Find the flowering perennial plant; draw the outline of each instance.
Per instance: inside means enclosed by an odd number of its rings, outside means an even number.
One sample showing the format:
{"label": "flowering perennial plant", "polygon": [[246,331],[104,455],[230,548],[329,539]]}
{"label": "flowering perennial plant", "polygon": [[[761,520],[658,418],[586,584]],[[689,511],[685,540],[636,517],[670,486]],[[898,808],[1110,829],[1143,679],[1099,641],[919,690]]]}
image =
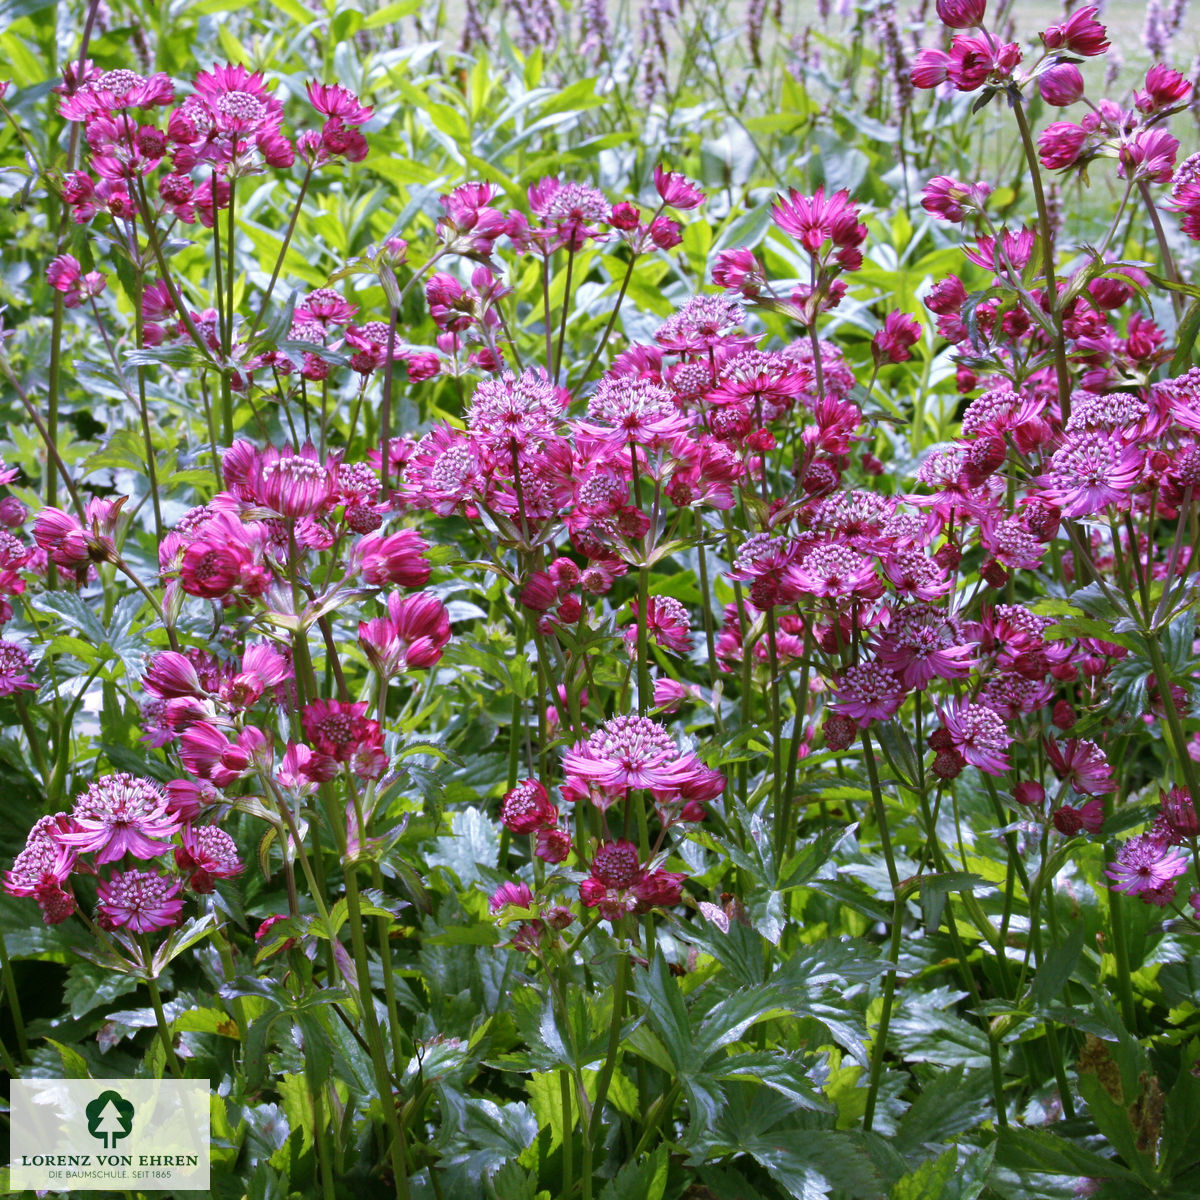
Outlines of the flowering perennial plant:
{"label": "flowering perennial plant", "polygon": [[[510,173],[470,148],[397,205],[395,165],[373,151],[406,122],[383,66],[327,83],[226,61],[180,79],[92,62],[85,46],[52,92],[70,153],[36,165],[59,236],[34,279],[55,310],[52,369],[36,367],[37,345],[0,330],[0,366],[26,424],[0,470],[0,704],[12,717],[0,764],[37,789],[2,888],[96,1004],[144,988],[151,1009],[110,1015],[86,1047],[88,1068],[152,1026],[146,1070],[198,1077],[236,1064],[216,1100],[228,1132],[275,1100],[289,1150],[262,1158],[284,1190],[414,1196],[914,1195],[956,1173],[987,1197],[1038,1195],[1030,1174],[1072,1173],[1146,1195],[1186,1194],[1199,1027],[1185,987],[1200,931],[1200,728],[1195,669],[1200,403],[1197,290],[1185,281],[1200,235],[1200,159],[1182,141],[1194,81],[1159,60],[1122,100],[1097,96],[1090,80],[1114,41],[1094,6],[1025,32],[978,0],[937,0],[938,26],[910,56],[888,5],[874,16],[900,108],[896,191],[840,167],[718,188],[700,155],[585,171],[580,156],[546,152]],[[904,148],[919,104],[966,119],[1003,96],[1022,188]],[[482,58],[421,115],[447,144],[483,142],[492,82]],[[83,379],[95,380],[105,443],[87,458],[71,447],[63,404]],[[1113,194],[1096,238],[1075,238],[1060,196],[1102,176]],[[522,11],[517,45],[553,56],[571,33],[539,7]],[[0,1047],[13,1073],[47,1067],[29,1044],[1,937],[17,1050]],[[676,8],[652,4],[639,20],[656,46]],[[586,4],[580,38],[599,48],[609,15]],[[752,56],[761,56],[766,5],[752,5]],[[667,97],[670,79],[650,62],[641,86]],[[941,1107],[984,1114],[972,1124],[933,1121]],[[775,117],[741,121],[746,137],[774,135]],[[479,6],[469,4],[467,44],[486,36]],[[336,16],[369,40],[380,20]],[[87,368],[66,370],[68,338]]]}

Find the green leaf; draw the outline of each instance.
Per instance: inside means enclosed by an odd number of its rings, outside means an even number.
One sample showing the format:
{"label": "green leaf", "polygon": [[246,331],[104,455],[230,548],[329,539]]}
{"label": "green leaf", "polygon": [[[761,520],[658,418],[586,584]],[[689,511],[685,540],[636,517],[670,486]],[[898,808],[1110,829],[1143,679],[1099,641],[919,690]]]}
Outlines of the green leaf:
{"label": "green leaf", "polygon": [[659,1146],[652,1155],[639,1161],[630,1161],[624,1164],[613,1179],[607,1184],[600,1194],[600,1200],[661,1200],[666,1192],[669,1162],[666,1146]]}
{"label": "green leaf", "polygon": [[1176,349],[1168,371],[1173,376],[1184,373],[1191,365],[1197,338],[1200,333],[1200,299],[1195,299],[1178,326]]}
{"label": "green leaf", "polygon": [[443,866],[453,871],[461,884],[467,887],[485,882],[481,867],[496,868],[499,851],[499,836],[495,822],[476,808],[469,808],[454,813],[451,819],[451,834],[437,838],[432,849],[425,855],[429,866]]}
{"label": "green leaf", "polygon": [[648,1022],[660,1036],[671,1060],[681,1077],[691,1074],[699,1067],[700,1061],[693,1039],[686,1009],[678,984],[671,974],[665,958],[660,950],[655,956],[648,971],[641,974],[637,981],[637,989],[644,1003]]}
{"label": "green leaf", "polygon": [[1013,1170],[1037,1172],[1056,1175],[1083,1176],[1098,1179],[1113,1179],[1134,1180],[1134,1176],[1119,1164],[1049,1131],[1009,1126],[999,1129],[996,1152],[996,1164]]}

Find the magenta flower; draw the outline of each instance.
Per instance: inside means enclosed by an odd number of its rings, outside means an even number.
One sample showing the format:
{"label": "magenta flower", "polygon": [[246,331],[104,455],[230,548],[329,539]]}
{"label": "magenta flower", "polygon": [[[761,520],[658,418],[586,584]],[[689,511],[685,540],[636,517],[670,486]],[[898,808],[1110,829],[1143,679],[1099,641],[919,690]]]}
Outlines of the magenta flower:
{"label": "magenta flower", "polygon": [[218,133],[253,133],[265,127],[279,127],[283,118],[282,104],[268,90],[260,73],[250,73],[243,66],[227,64],[223,66],[214,65],[210,71],[200,72],[194,80],[195,95],[183,106],[187,116],[204,120]]}
{"label": "magenta flower", "polygon": [[967,677],[975,661],[973,654],[976,645],[966,639],[948,622],[940,609],[924,605],[909,605],[893,612],[891,624],[873,645],[878,661],[895,673],[905,689],[923,690],[933,678],[954,679]]}
{"label": "magenta flower", "polygon": [[79,306],[84,300],[98,295],[106,289],[106,281],[103,275],[95,271],[84,274],[78,261],[70,254],[63,254],[54,259],[47,268],[46,277],[51,286],[64,294],[64,306],[70,308]]}
{"label": "magenta flower", "polygon": [[[990,184],[981,181],[973,184],[964,183],[948,176],[936,176],[926,184],[922,194],[922,207],[933,216],[951,222],[960,222],[970,213],[983,211],[986,200],[992,189]],[[957,308],[966,300],[965,289]]]}
{"label": "magenta flower", "polygon": [[248,726],[239,733],[236,740],[231,742],[224,733],[209,721],[200,720],[190,724],[181,736],[179,754],[185,769],[199,779],[209,781],[218,788],[222,788],[242,777],[251,769],[257,752],[266,746],[266,739],[259,729]]}
{"label": "magenta flower", "polygon": [[329,756],[338,762],[348,762],[361,750],[381,747],[383,742],[382,729],[377,721],[366,716],[367,702],[352,703],[333,700],[317,700],[308,704],[301,715],[305,734],[319,752]]}
{"label": "magenta flower", "polygon": [[1116,791],[1118,787],[1110,765],[1102,749],[1092,741],[1072,738],[1062,742],[1047,739],[1044,744],[1051,765],[1060,779],[1069,781],[1074,790],[1082,795],[1097,796]]}
{"label": "magenta flower", "polygon": [[528,779],[519,782],[505,794],[501,802],[500,819],[506,829],[516,834],[531,834],[556,824],[559,815],[557,807],[549,798],[545,786],[536,780]]}
{"label": "magenta flower", "polygon": [[845,188],[827,197],[823,187],[818,187],[810,197],[793,188],[786,199],[779,197],[772,209],[772,220],[782,231],[797,239],[810,254],[816,255],[828,240],[837,249],[839,264],[855,270],[862,261],[858,248],[866,237],[866,226],[858,222],[858,211]]}
{"label": "magenta flower", "polygon": [[1002,717],[989,707],[961,700],[946,708],[938,708],[942,724],[950,736],[953,747],[970,764],[991,775],[1003,774],[1010,766],[1006,752],[1013,739],[1008,733]]}
{"label": "magenta flower", "polygon": [[348,125],[361,125],[372,118],[373,108],[361,104],[357,96],[344,87],[309,81],[306,85],[306,91],[310,102],[316,111],[326,117],[337,117]]}
{"label": "magenta flower", "polygon": [[792,598],[801,593],[825,598],[844,599],[854,596],[864,599],[872,599],[882,594],[883,588],[875,571],[874,562],[866,555],[848,547],[831,542],[818,544],[805,552],[798,562],[787,565],[782,574],[781,598]]}
{"label": "magenta flower", "polygon": [[183,905],[180,895],[181,881],[145,871],[130,870],[116,873],[98,886],[97,922],[104,929],[129,928],[138,934],[169,927],[178,923]]}
{"label": "magenta flower", "polygon": [[[687,611],[681,602],[669,596],[650,596],[647,600],[647,636],[652,643],[678,654],[687,654],[692,648],[690,621]],[[634,623],[625,630],[624,636],[628,645],[636,646],[638,636],[639,614],[638,603],[635,599],[631,604],[635,619]]]}
{"label": "magenta flower", "polygon": [[1038,83],[1040,94],[1046,103],[1056,107],[1066,107],[1078,101],[1084,93],[1084,79],[1077,66],[1068,62],[1058,62],[1048,67],[1038,75]]}
{"label": "magenta flower", "polygon": [[60,842],[58,835],[74,828],[74,821],[65,812],[41,817],[28,834],[25,846],[16,857],[12,869],[5,873],[3,889],[14,897],[33,897],[42,909],[44,924],[56,924],[68,918],[75,910],[74,896],[64,888],[75,864],[76,852]]}
{"label": "magenta flower", "polygon": [[196,827],[187,824],[181,832],[182,845],[176,848],[174,854],[176,865],[182,872],[189,873],[189,885],[195,892],[203,894],[212,893],[216,879],[230,878],[244,871],[244,865],[239,856],[235,842],[224,830],[212,825]]}
{"label": "magenta flower", "polygon": [[886,720],[895,714],[905,699],[906,690],[897,674],[880,662],[868,661],[849,666],[838,678],[835,689],[835,698],[829,706],[833,711],[854,719],[860,729],[865,729],[874,720]]}
{"label": "magenta flower", "polygon": [[533,895],[527,883],[510,881],[499,886],[489,899],[489,911],[495,913],[508,906],[527,909],[533,905]]}
{"label": "magenta flower", "polygon": [[959,29],[971,28],[981,24],[986,10],[986,0],[937,0],[936,11],[943,23],[952,28]]}
{"label": "magenta flower", "polygon": [[421,587],[428,581],[432,568],[423,555],[430,545],[413,529],[403,529],[391,534],[372,533],[363,537],[354,549],[353,558],[365,582],[377,587],[390,583],[405,587]]}
{"label": "magenta flower", "polygon": [[553,864],[565,861],[571,852],[572,844],[570,835],[564,830],[557,828],[542,828],[537,831],[534,853],[538,858]]}
{"label": "magenta flower", "polygon": [[141,679],[143,688],[154,696],[163,699],[186,697],[203,697],[206,693],[192,660],[184,654],[174,651],[163,651],[154,655]]}
{"label": "magenta flower", "polygon": [[180,821],[169,809],[167,798],[158,785],[149,780],[123,772],[101,777],[79,795],[72,810],[73,829],[54,834],[60,843],[80,853],[95,852],[97,864],[113,862],[128,854],[141,859],[151,859],[171,848],[167,840],[180,829]]}
{"label": "magenta flower", "polygon": [[28,654],[18,643],[6,640],[0,640],[0,696],[5,696],[21,690],[36,690],[37,686],[30,673],[33,669],[33,664]]}
{"label": "magenta flower", "polygon": [[286,518],[300,518],[319,514],[331,505],[337,486],[336,464],[321,460],[312,444],[307,442],[298,453],[293,453],[290,446],[279,449],[270,446],[256,458],[251,469],[249,484],[254,501]]}
{"label": "magenta flower", "polygon": [[920,340],[922,327],[912,316],[899,310],[895,310],[887,314],[882,328],[876,332],[872,341],[872,353],[876,363],[888,362],[897,363],[906,361],[912,357],[911,348]]}
{"label": "magenta flower", "polygon": [[1060,50],[1087,57],[1104,53],[1110,45],[1106,37],[1106,27],[1095,19],[1099,10],[1092,5],[1073,11],[1065,22],[1050,25],[1040,36],[1047,50]]}
{"label": "magenta flower", "polygon": [[1156,63],[1148,69],[1145,82],[1145,88],[1135,93],[1135,105],[1140,112],[1149,115],[1161,109],[1178,103],[1184,100],[1192,88],[1191,82],[1179,72],[1162,63]]}
{"label": "magenta flower", "polygon": [[1118,850],[1116,861],[1108,866],[1105,872],[1112,881],[1111,887],[1115,891],[1137,896],[1147,903],[1163,908],[1173,900],[1176,888],[1176,880],[1188,870],[1188,858],[1177,848],[1169,846],[1151,834],[1144,834],[1127,840]]}
{"label": "magenta flower", "polygon": [[1146,450],[1134,445],[1126,445],[1118,438],[1107,433],[1086,431],[1078,434],[1069,434],[1050,460],[1049,470],[1037,480],[1042,486],[1042,498],[1060,508],[1064,516],[1071,518],[1099,514],[1110,505],[1125,507],[1142,474]]}
{"label": "magenta flower", "polygon": [[654,172],[655,187],[665,206],[680,210],[694,209],[704,203],[705,196],[700,187],[680,173],[665,171],[661,165],[656,165]]}
{"label": "magenta flower", "polygon": [[360,622],[358,634],[365,653],[377,671],[389,676],[405,670],[425,669],[438,663],[451,634],[449,617],[444,604],[434,596],[422,593],[406,597],[394,592],[388,599],[388,616]]}
{"label": "magenta flower", "polygon": [[691,427],[691,419],[677,407],[669,391],[650,380],[629,376],[615,377],[607,374],[599,382],[588,403],[588,417],[599,424],[582,426],[584,431],[616,443],[636,443],[652,447],[661,446]]}
{"label": "magenta flower", "polygon": [[1047,126],[1038,137],[1039,160],[1048,169],[1060,169],[1070,167],[1077,162],[1088,138],[1088,131],[1081,126],[1070,122],[1054,122]]}
{"label": "magenta flower", "polygon": [[543,228],[531,231],[535,240],[543,244],[546,254],[561,247],[574,251],[582,249],[589,240],[605,238],[599,226],[607,221],[612,208],[601,191],[592,186],[546,177],[527,191],[532,212],[541,219]]}
{"label": "magenta flower", "polygon": [[586,740],[578,743],[563,754],[563,768],[569,785],[604,809],[625,796],[630,789],[642,788],[676,790],[677,782],[671,766],[680,758],[677,746],[663,727],[645,716],[628,715],[615,717],[607,721]]}

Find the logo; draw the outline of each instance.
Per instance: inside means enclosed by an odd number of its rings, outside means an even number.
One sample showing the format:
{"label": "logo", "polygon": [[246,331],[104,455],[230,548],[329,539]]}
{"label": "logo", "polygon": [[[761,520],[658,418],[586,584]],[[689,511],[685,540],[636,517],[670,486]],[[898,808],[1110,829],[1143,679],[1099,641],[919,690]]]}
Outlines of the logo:
{"label": "logo", "polygon": [[133,1126],[134,1105],[115,1091],[107,1090],[85,1107],[88,1131],[92,1136],[101,1140],[105,1149],[114,1149],[117,1141],[128,1136]]}
{"label": "logo", "polygon": [[36,1079],[12,1079],[10,1103],[10,1187],[16,1191],[32,1190],[71,1194],[92,1190],[123,1192],[158,1190],[162,1192],[209,1191],[210,1181],[210,1106],[215,1103],[207,1080]]}

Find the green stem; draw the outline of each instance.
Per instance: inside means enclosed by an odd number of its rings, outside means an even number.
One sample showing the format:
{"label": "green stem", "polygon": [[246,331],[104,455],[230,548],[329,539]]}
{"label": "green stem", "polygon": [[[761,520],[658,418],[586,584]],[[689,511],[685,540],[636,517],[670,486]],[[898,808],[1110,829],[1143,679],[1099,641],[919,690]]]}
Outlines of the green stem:
{"label": "green stem", "polygon": [[1043,254],[1043,272],[1046,284],[1044,303],[1047,307],[1053,330],[1052,338],[1057,385],[1061,412],[1064,421],[1069,417],[1071,387],[1060,299],[1058,292],[1054,259],[1054,238],[1040,170],[1040,164],[1020,92],[1014,86],[1009,89],[1009,97],[1015,116],[1033,188]]}
{"label": "green stem", "polygon": [[[19,995],[3,935],[0,932],[0,973],[8,1001],[17,1038],[19,1056],[26,1061],[29,1055],[28,1042]],[[7,1050],[3,1055],[7,1059]]]}
{"label": "green stem", "polygon": [[183,1072],[175,1052],[169,1027],[164,1012],[161,996],[156,979],[149,974],[151,956],[146,938],[142,937],[141,941],[146,969],[146,981],[156,1021],[157,1028],[168,1067],[177,1079],[183,1079]]}
{"label": "green stem", "polygon": [[884,979],[883,1006],[873,1045],[870,1064],[869,1087],[864,1114],[864,1130],[869,1133],[872,1129],[894,999],[904,903],[900,896],[900,880],[896,866],[888,827],[887,816],[874,753],[869,733],[863,728],[861,735],[871,792],[874,812],[893,896],[893,907],[887,960],[891,968]]}

